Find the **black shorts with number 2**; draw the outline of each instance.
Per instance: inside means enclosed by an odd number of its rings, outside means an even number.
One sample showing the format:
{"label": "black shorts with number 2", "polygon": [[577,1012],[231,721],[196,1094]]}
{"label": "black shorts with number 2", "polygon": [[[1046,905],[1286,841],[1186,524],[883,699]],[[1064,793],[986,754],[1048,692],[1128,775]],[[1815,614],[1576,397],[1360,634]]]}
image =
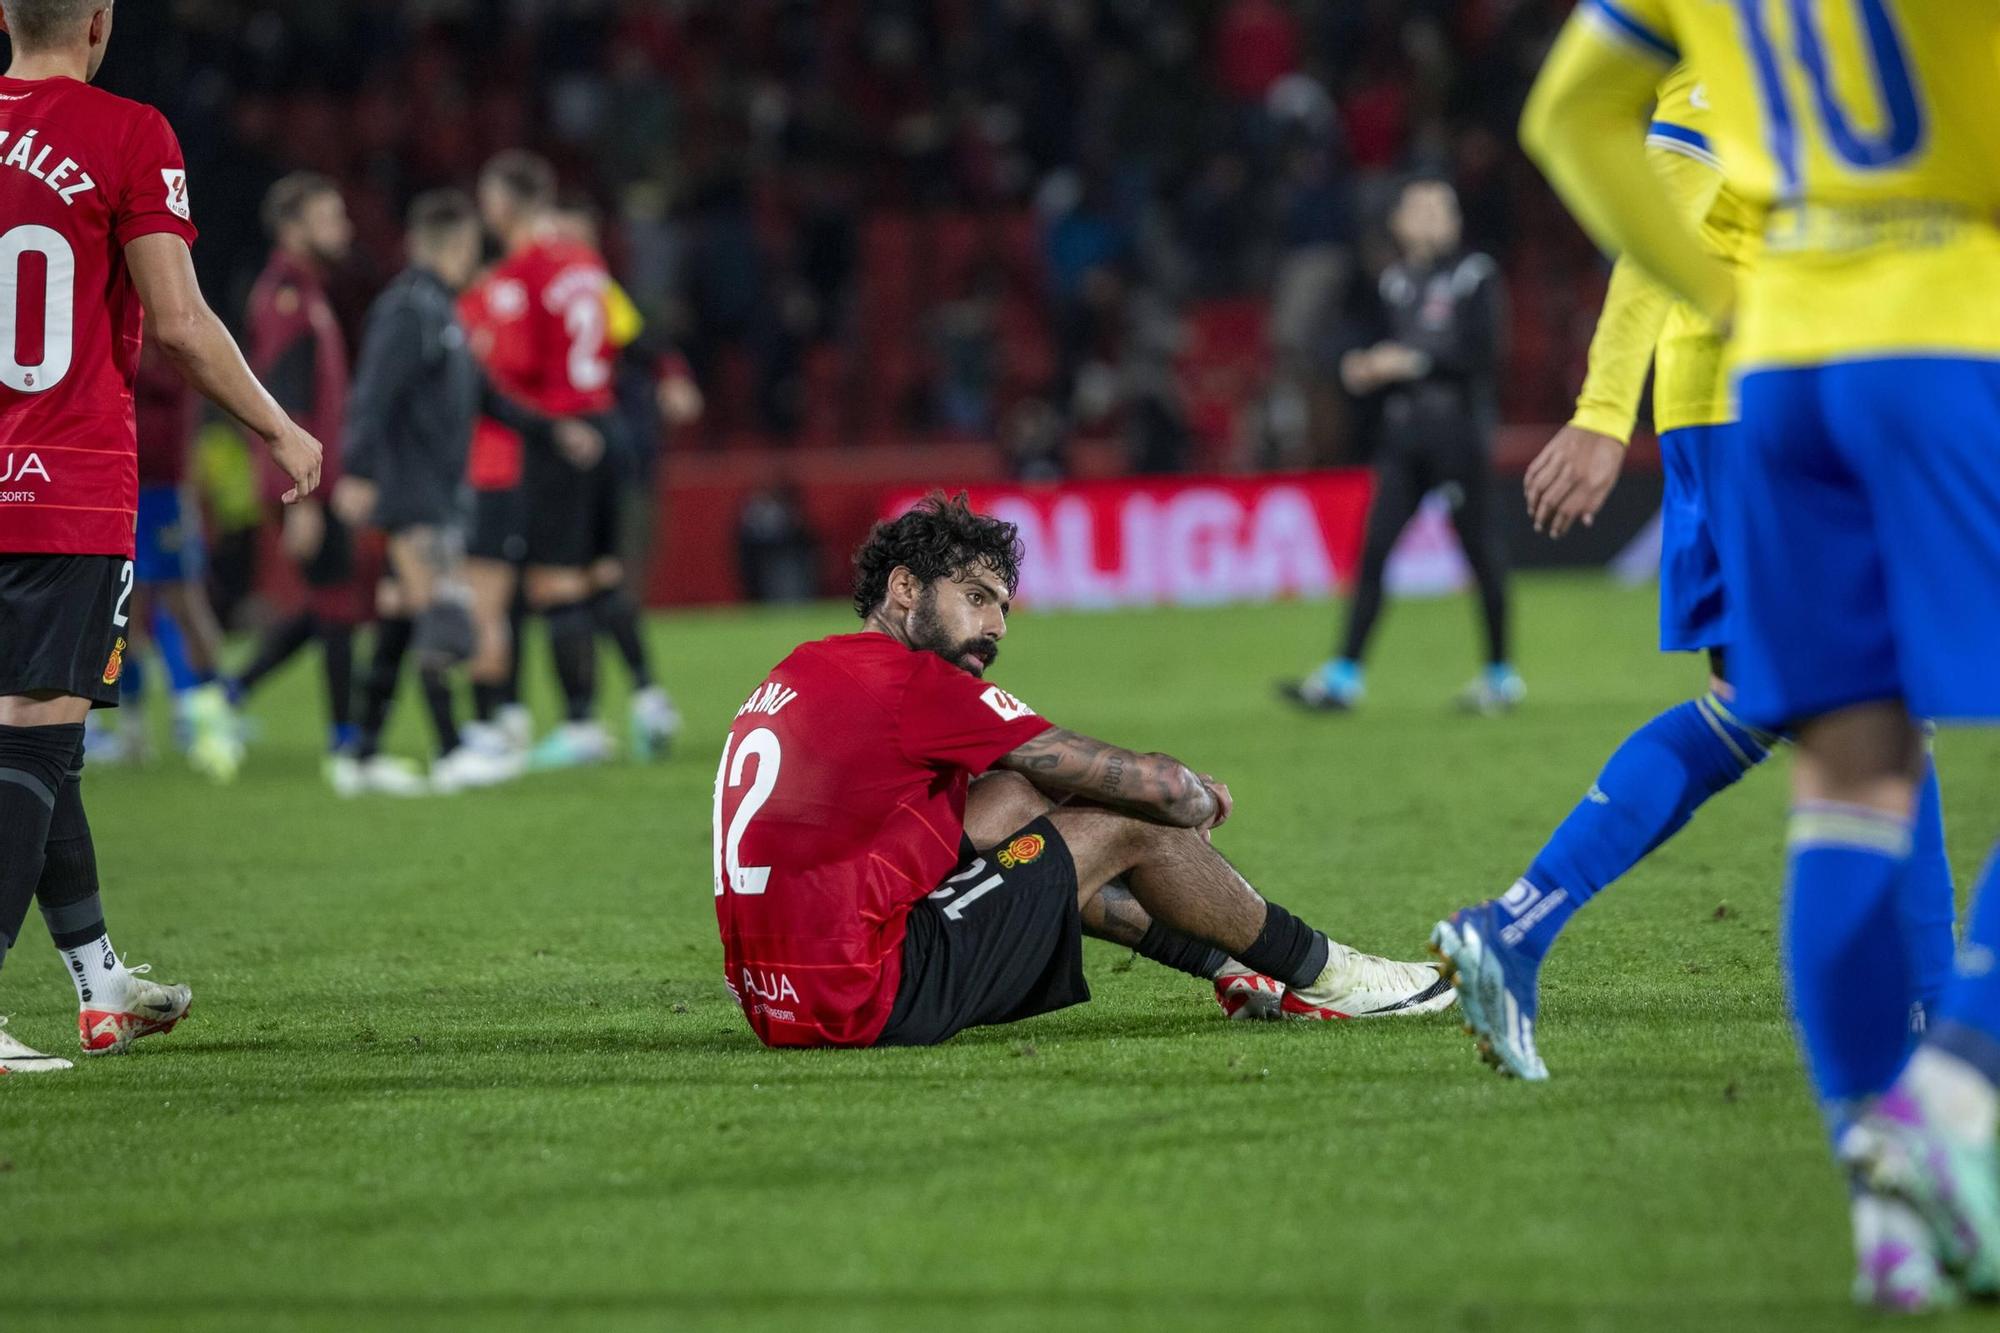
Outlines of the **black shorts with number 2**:
{"label": "black shorts with number 2", "polygon": [[0,554],[0,696],[52,692],[90,699],[96,707],[116,706],[126,647],[126,618],[133,581],[133,562],[125,556],[85,555]]}
{"label": "black shorts with number 2", "polygon": [[902,950],[903,973],[895,1004],[877,1045],[931,1045],[970,1027],[1010,1023],[1087,1001],[1090,997],[1083,970],[1081,918],[1077,903],[1077,879],[1072,855],[1051,821],[1039,818],[984,854],[966,848],[958,868],[938,889],[912,909]]}

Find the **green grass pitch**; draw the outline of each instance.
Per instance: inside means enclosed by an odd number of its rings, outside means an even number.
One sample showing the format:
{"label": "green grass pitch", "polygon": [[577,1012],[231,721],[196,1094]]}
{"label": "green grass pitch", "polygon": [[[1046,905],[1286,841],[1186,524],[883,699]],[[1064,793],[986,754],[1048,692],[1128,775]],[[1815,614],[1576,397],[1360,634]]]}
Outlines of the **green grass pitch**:
{"label": "green grass pitch", "polygon": [[[1093,942],[1090,1006],[924,1051],[770,1054],[756,1047],[721,985],[709,872],[710,783],[722,725],[793,642],[852,626],[830,607],[663,617],[650,630],[691,726],[681,753],[655,768],[618,765],[435,802],[335,801],[317,780],[313,679],[295,666],[254,707],[267,733],[238,787],[216,791],[177,768],[94,773],[88,784],[115,944],[197,989],[191,1020],[126,1057],[0,1086],[0,1329],[507,1329],[1264,1328],[1464,1330],[1818,1330],[1874,1326],[1850,1312],[1844,1199],[1795,1064],[1774,958],[1786,760],[1753,777],[1578,919],[1545,974],[1545,1087],[1506,1084],[1477,1064],[1455,1020],[1251,1027],[1225,1023],[1204,988]],[[1517,624],[1530,702],[1504,721],[1456,717],[1447,700],[1473,669],[1470,611],[1460,602],[1396,605],[1386,621],[1364,714],[1304,719],[1280,709],[1270,682],[1312,660],[1331,635],[1325,606],[1017,618],[994,678],[1067,726],[1182,756],[1231,782],[1240,807],[1218,842],[1267,893],[1354,945],[1414,957],[1439,913],[1506,887],[1626,731],[1698,687],[1698,663],[1653,654],[1651,590],[1547,576],[1523,580]],[[2000,792],[2000,742],[1955,732],[1939,746],[1960,878],[1975,873]],[[0,985],[18,1036],[63,1049],[74,1027],[70,989],[33,919]],[[425,733],[412,697],[393,739],[414,755]]]}

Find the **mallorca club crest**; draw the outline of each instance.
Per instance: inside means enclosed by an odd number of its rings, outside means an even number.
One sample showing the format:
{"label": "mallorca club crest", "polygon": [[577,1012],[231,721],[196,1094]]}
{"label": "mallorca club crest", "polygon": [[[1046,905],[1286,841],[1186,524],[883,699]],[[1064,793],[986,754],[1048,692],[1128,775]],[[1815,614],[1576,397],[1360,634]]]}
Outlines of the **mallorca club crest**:
{"label": "mallorca club crest", "polygon": [[127,641],[122,635],[116,639],[102,677],[103,684],[115,686],[122,674],[124,652],[127,646]]}
{"label": "mallorca club crest", "polygon": [[1035,862],[1042,855],[1046,845],[1046,839],[1040,834],[1025,834],[1015,838],[999,852],[996,859],[1003,869],[1011,869]]}

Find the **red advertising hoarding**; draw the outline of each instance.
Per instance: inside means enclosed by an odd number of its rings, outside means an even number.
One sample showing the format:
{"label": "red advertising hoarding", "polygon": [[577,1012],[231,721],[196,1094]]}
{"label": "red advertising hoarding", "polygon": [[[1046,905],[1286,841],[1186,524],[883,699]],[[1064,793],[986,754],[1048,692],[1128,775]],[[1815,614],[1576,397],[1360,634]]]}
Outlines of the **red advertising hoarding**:
{"label": "red advertising hoarding", "polygon": [[[1020,597],[1041,607],[1094,608],[1155,605],[1197,605],[1328,596],[1353,575],[1360,550],[1372,479],[1363,470],[1251,477],[1166,478],[1077,482],[1045,487],[986,485],[969,488],[974,507],[1019,525],[1026,552]],[[894,496],[886,512],[899,513],[919,497],[907,489]]]}

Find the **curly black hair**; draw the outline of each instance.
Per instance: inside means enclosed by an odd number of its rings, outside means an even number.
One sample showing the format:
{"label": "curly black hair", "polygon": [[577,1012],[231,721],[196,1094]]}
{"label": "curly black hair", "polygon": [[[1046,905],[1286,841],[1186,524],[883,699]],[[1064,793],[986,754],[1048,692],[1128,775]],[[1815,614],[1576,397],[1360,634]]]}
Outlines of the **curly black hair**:
{"label": "curly black hair", "polygon": [[889,577],[897,567],[905,567],[926,584],[938,578],[955,576],[976,565],[987,564],[1000,574],[1011,596],[1018,586],[1023,547],[1015,525],[973,511],[963,490],[955,498],[935,490],[901,516],[876,523],[854,557],[853,603],[858,616],[865,620],[885,599]]}

